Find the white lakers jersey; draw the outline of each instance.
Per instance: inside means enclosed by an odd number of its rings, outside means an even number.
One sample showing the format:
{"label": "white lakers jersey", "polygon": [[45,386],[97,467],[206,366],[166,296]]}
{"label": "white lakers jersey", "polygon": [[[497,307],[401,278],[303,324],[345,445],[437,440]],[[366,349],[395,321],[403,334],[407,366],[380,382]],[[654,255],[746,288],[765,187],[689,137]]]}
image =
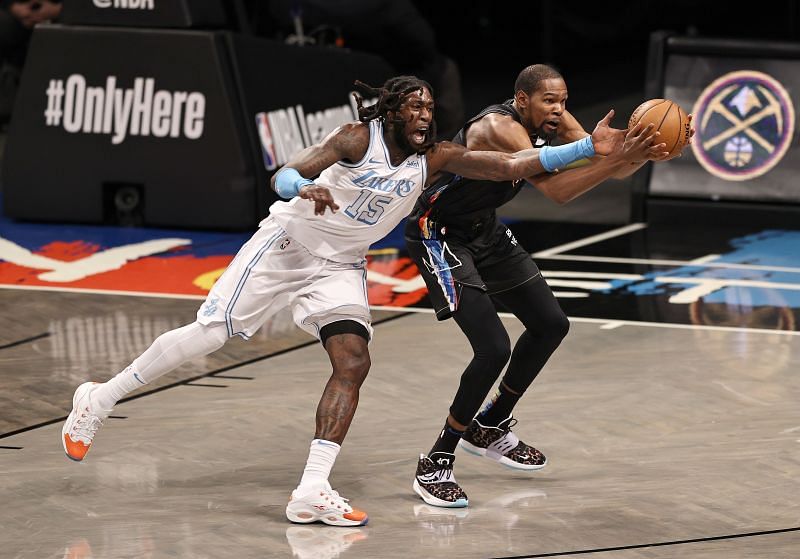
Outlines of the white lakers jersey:
{"label": "white lakers jersey", "polygon": [[340,209],[333,215],[328,208],[322,216],[314,214],[315,202],[297,197],[287,202],[279,201],[270,206],[270,214],[284,229],[290,237],[304,245],[312,254],[339,262],[357,262],[364,258],[370,245],[387,235],[410,213],[424,185],[428,173],[425,155],[412,154],[397,167],[392,165],[383,135],[383,123],[377,119],[369,122],[370,144],[364,156],[359,162],[351,164],[341,161],[326,169],[314,182],[329,189]]}

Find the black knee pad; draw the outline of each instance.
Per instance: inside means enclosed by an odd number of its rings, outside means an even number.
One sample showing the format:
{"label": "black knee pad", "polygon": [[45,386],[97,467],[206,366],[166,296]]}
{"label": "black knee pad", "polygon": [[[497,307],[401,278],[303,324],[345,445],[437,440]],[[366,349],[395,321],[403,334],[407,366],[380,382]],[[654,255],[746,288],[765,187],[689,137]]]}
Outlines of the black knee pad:
{"label": "black knee pad", "polygon": [[324,348],[327,341],[331,336],[335,335],[348,333],[360,336],[368,342],[370,341],[370,336],[366,327],[362,324],[353,320],[343,320],[330,323],[324,326],[320,330],[320,340]]}

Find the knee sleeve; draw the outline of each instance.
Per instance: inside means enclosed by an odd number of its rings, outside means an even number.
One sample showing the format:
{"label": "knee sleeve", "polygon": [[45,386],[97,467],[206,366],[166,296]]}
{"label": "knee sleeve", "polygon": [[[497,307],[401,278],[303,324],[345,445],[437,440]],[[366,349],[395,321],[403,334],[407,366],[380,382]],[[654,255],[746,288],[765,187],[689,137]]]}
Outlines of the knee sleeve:
{"label": "knee sleeve", "polygon": [[319,338],[324,348],[328,339],[334,335],[349,333],[360,336],[368,342],[370,341],[370,335],[366,327],[362,324],[354,320],[340,320],[327,324],[321,328]]}

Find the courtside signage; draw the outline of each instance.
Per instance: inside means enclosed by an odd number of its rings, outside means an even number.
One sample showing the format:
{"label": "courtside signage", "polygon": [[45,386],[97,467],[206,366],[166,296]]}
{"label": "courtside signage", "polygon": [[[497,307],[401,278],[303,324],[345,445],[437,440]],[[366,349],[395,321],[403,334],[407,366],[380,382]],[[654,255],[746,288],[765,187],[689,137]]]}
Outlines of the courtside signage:
{"label": "courtside signage", "polygon": [[134,9],[153,10],[155,9],[154,4],[154,0],[93,0],[93,4],[98,8]]}
{"label": "courtside signage", "polygon": [[151,136],[161,138],[184,138],[195,140],[202,137],[205,123],[206,97],[201,91],[170,91],[156,88],[155,78],[149,77],[135,77],[131,87],[125,87],[118,83],[116,76],[108,76],[102,86],[88,84],[84,75],[73,74],[64,79],[51,79],[45,92],[47,105],[43,115],[46,126],[60,128],[69,133],[96,134],[109,135],[111,144],[118,145],[131,136]]}
{"label": "courtside signage", "polygon": [[793,102],[783,85],[770,75],[757,71],[746,70],[727,73],[717,79],[703,90],[693,109],[696,136],[691,145],[696,158],[705,169],[714,176],[730,181],[745,181],[765,174],[781,161],[791,143],[795,125],[795,116]]}
{"label": "courtside signage", "polygon": [[[271,171],[286,163],[294,155],[306,147],[322,141],[326,135],[343,124],[357,120],[357,107],[351,93],[349,97],[350,103],[307,113],[301,104],[295,106],[256,114],[255,119],[266,169]],[[374,103],[375,99],[364,101],[364,107]]]}

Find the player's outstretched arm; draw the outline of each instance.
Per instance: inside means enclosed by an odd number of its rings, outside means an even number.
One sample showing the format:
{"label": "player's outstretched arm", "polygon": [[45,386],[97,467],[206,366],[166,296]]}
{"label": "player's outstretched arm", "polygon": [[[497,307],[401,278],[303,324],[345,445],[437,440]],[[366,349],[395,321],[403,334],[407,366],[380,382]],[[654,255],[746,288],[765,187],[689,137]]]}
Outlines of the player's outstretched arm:
{"label": "player's outstretched arm", "polygon": [[513,180],[526,175],[526,170],[534,174],[544,172],[544,168],[538,158],[538,150],[530,149],[515,153],[506,153],[491,151],[471,151],[460,145],[450,142],[439,142],[427,154],[429,176],[433,176],[440,171],[445,171],[468,178],[498,181]]}
{"label": "player's outstretched arm", "polygon": [[653,133],[653,125],[644,126],[638,125],[626,132],[623,143],[616,151],[601,159],[583,167],[571,169],[555,174],[549,174],[545,173],[526,179],[551,200],[559,204],[563,204],[572,200],[606,180],[616,176],[620,171],[630,167],[632,163],[644,161],[664,156],[666,147],[664,143],[657,143],[657,133]]}
{"label": "player's outstretched arm", "polygon": [[442,170],[468,178],[498,181],[516,180],[544,172],[552,172],[577,160],[589,157],[594,154],[593,140],[590,136],[582,140],[561,146],[553,147],[546,146],[540,149],[532,148],[510,153],[491,151],[472,151],[452,142],[443,142],[436,144],[428,154],[429,173],[431,177]]}
{"label": "player's outstretched arm", "polygon": [[341,160],[358,161],[363,157],[369,144],[369,127],[361,123],[350,123],[337,128],[319,143],[304,149],[293,157],[271,177],[271,188],[282,198],[290,199],[296,196],[313,201],[315,205],[315,214],[322,215],[327,207],[333,212],[339,209],[328,188],[314,184],[310,177],[315,177],[332,165]]}
{"label": "player's outstretched arm", "polygon": [[564,111],[561,116],[561,121],[558,128],[558,139],[563,142],[570,142],[579,140],[590,135],[582,126],[574,116],[568,111]]}

